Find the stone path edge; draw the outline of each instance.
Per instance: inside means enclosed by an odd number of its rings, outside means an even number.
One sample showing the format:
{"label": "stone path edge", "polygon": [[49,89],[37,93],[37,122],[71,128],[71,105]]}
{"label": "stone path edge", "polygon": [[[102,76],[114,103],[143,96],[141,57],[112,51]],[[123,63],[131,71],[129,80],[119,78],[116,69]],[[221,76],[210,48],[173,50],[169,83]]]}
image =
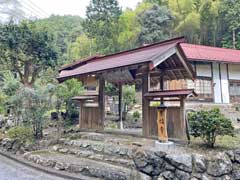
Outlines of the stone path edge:
{"label": "stone path edge", "polygon": [[56,170],[55,170],[48,168],[43,167],[35,164],[31,162],[26,161],[24,158],[21,158],[6,152],[3,152],[1,149],[0,151],[0,156],[3,156],[9,159],[14,161],[15,162],[31,168],[53,176],[55,176],[66,179],[73,180],[93,180],[93,178],[88,177],[84,176],[80,177],[78,176],[82,176],[80,174],[77,176],[75,176],[71,174],[66,172],[62,173]]}

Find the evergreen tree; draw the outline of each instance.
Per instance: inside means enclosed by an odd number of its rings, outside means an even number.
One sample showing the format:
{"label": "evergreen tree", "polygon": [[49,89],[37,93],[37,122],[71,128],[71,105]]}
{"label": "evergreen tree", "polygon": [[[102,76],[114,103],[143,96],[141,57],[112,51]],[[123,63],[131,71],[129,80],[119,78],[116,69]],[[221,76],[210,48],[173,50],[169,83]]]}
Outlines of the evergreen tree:
{"label": "evergreen tree", "polygon": [[97,48],[98,52],[106,54],[107,53],[111,53],[117,51],[118,47],[117,45],[118,29],[118,19],[122,12],[120,8],[117,0],[90,0],[90,4],[87,8],[86,16],[86,20],[84,24],[85,31],[86,31],[88,36],[92,39],[96,39]]}
{"label": "evergreen tree", "polygon": [[171,13],[166,6],[159,6],[155,4],[151,9],[147,10],[141,15],[140,16],[139,21],[141,25],[141,32],[139,36],[139,44],[149,43],[153,43],[162,40],[168,39],[171,35],[171,25],[173,17],[172,17]]}
{"label": "evergreen tree", "polygon": [[222,0],[220,12],[222,20],[223,19],[224,33],[223,40],[222,42],[224,47],[228,47],[236,49],[240,49],[240,1],[238,0]]}

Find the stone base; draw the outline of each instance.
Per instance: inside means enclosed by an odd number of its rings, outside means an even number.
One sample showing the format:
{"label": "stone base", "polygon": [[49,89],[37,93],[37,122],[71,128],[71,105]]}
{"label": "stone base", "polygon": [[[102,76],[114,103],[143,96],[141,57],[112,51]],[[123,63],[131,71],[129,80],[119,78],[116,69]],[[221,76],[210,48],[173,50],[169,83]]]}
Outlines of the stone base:
{"label": "stone base", "polygon": [[157,150],[167,151],[171,150],[175,150],[175,144],[174,143],[170,141],[166,142],[159,142],[158,140],[156,141],[155,142],[155,148],[159,149]]}

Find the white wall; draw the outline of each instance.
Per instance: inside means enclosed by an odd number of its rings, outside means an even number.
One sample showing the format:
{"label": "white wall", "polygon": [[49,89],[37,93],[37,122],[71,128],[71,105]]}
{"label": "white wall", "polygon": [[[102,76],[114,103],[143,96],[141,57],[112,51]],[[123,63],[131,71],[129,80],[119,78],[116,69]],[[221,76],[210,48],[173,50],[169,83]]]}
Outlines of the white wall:
{"label": "white wall", "polygon": [[213,70],[213,75],[214,91],[214,102],[217,103],[222,103],[221,88],[220,74],[219,71],[219,65],[218,63],[214,63],[212,64]]}
{"label": "white wall", "polygon": [[196,64],[196,72],[197,76],[208,77],[212,77],[211,66],[211,64]]}
{"label": "white wall", "polygon": [[240,65],[234,64],[230,64],[228,65],[229,79],[234,80],[240,80]]}
{"label": "white wall", "polygon": [[227,69],[227,64],[220,64],[221,78],[221,83],[222,103],[230,103],[229,88],[229,83]]}

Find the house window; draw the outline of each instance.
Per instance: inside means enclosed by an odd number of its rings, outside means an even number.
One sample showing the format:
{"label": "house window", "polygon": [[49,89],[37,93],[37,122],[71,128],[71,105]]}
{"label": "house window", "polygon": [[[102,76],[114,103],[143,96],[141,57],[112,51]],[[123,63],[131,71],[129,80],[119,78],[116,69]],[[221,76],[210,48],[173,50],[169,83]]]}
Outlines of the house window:
{"label": "house window", "polygon": [[189,79],[187,83],[188,85],[188,89],[195,89],[195,92],[199,94],[212,94],[212,80],[210,79],[196,79],[194,82],[190,80]]}
{"label": "house window", "polygon": [[230,82],[230,95],[233,96],[240,96],[240,81],[238,82]]}
{"label": "house window", "polygon": [[194,89],[195,91],[198,95],[198,97],[192,99],[195,99],[193,100],[208,101],[213,101],[213,91],[212,80],[213,79],[204,77],[200,78],[199,78],[194,81],[194,82],[190,80],[187,80],[187,88],[190,89]]}
{"label": "house window", "polygon": [[240,80],[238,81],[230,80],[229,85],[229,90],[231,102],[239,102],[240,100]]}

